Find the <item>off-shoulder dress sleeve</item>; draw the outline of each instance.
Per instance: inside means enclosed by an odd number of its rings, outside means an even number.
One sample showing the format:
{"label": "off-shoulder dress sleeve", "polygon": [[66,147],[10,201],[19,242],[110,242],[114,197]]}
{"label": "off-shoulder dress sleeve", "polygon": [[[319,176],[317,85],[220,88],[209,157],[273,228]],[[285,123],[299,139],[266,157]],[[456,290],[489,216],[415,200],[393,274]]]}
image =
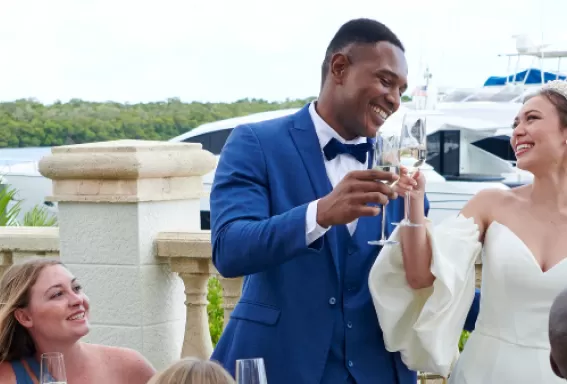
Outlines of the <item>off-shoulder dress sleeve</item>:
{"label": "off-shoulder dress sleeve", "polygon": [[[370,272],[369,279],[369,287],[387,350],[391,352],[400,352],[403,361],[410,369],[438,374],[447,377],[458,355],[458,343],[464,324],[475,294],[475,262],[481,255],[482,245],[479,241],[479,230],[473,219],[461,215],[445,220],[435,227],[428,220],[426,226],[432,249],[431,273],[436,277],[432,287],[419,290],[414,290],[408,285],[403,265],[401,249],[400,245],[385,246],[379,254]],[[399,227],[392,233],[391,238],[399,240]]]}

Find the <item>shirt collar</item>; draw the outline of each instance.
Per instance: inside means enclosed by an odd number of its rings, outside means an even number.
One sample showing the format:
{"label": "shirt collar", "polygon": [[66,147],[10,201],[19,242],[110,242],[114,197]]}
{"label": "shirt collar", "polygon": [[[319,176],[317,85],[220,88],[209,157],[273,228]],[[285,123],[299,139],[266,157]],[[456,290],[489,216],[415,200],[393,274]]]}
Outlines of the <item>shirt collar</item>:
{"label": "shirt collar", "polygon": [[315,128],[316,133],[318,137],[321,149],[323,149],[332,138],[336,139],[340,142],[344,144],[355,144],[366,143],[367,139],[364,137],[359,137],[352,140],[346,140],[339,135],[329,124],[325,122],[317,112],[315,106],[316,101],[312,101],[309,106],[309,112]]}

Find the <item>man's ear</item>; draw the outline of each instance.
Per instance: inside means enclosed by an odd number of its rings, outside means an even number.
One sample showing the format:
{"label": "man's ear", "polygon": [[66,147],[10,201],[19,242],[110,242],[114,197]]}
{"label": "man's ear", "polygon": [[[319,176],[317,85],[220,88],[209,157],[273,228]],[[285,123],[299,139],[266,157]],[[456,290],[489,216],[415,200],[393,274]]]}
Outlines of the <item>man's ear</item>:
{"label": "man's ear", "polygon": [[332,57],[330,63],[330,75],[333,81],[337,84],[343,84],[346,73],[351,64],[349,58],[343,53],[335,53]]}
{"label": "man's ear", "polygon": [[561,373],[553,357],[552,353],[550,353],[550,361],[551,367],[556,376],[561,377],[559,378],[565,379],[565,378]]}
{"label": "man's ear", "polygon": [[30,328],[33,326],[33,322],[30,315],[29,314],[28,310],[25,308],[19,308],[14,312],[14,316],[17,322],[21,324],[22,326],[26,328]]}

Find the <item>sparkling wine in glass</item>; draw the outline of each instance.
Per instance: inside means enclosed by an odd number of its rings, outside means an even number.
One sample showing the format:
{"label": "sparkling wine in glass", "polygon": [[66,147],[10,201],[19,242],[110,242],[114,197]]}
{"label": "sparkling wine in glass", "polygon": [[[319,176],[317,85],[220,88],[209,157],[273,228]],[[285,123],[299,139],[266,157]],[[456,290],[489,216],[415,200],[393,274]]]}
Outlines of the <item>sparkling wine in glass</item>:
{"label": "sparkling wine in glass", "polygon": [[[411,178],[426,161],[427,151],[426,118],[424,115],[416,114],[409,114],[404,117],[400,139],[400,165],[408,169],[408,174]],[[406,191],[405,202],[404,218],[401,223],[395,223],[393,224],[404,226],[420,226],[422,224],[412,223],[410,217],[410,194]]]}
{"label": "sparkling wine in glass", "polygon": [[54,352],[50,353],[45,353],[41,355],[40,372],[40,384],[66,384],[67,382],[64,360],[63,354]]}
{"label": "sparkling wine in glass", "polygon": [[[383,135],[378,132],[374,145],[374,158],[373,169],[399,174],[400,166],[399,150],[400,138],[398,135]],[[382,246],[387,245],[398,244],[398,242],[391,239],[387,239],[385,235],[386,219],[386,203],[382,207],[382,218],[381,239],[376,241],[369,241],[369,245],[378,245]],[[379,180],[384,183],[388,183],[386,181]]]}
{"label": "sparkling wine in glass", "polygon": [[250,359],[246,359],[236,360],[236,384],[267,384],[266,372],[263,358],[254,358]]}

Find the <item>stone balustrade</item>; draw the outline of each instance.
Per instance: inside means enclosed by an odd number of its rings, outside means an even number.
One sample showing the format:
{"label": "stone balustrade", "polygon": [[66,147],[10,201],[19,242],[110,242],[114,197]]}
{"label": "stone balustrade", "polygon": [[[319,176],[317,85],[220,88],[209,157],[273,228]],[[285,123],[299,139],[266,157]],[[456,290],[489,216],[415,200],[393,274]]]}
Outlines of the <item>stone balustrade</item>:
{"label": "stone balustrade", "polygon": [[59,258],[59,232],[58,228],[48,227],[0,227],[0,274],[3,274],[10,265],[36,257],[43,256],[41,257]]}
{"label": "stone balustrade", "polygon": [[[224,326],[241,295],[242,279],[226,279],[219,276],[211,261],[211,245],[210,232],[200,230],[200,199],[202,195],[202,176],[214,168],[216,161],[213,155],[203,150],[199,144],[123,140],[119,141],[57,147],[40,162],[40,172],[53,180],[53,195],[48,199],[59,202],[59,228],[21,227],[0,227],[0,274],[10,265],[34,257],[59,257],[82,282],[91,300],[91,317],[92,329],[87,341],[134,348],[144,354],[157,369],[163,368],[181,356],[210,357],[213,348],[207,312],[207,283],[212,276],[218,278],[223,290]],[[479,284],[481,265],[477,269],[477,280]]]}
{"label": "stone balustrade", "polygon": [[209,329],[207,310],[207,282],[212,275],[219,278],[223,291],[224,324],[226,324],[234,307],[240,296],[242,284],[242,278],[228,279],[219,276],[211,261],[211,240],[209,231],[201,231],[197,232],[167,232],[158,234],[156,241],[158,258],[167,258],[173,272],[177,272],[185,284],[186,302],[186,322],[184,339],[182,351],[182,356],[196,356],[207,359],[211,354],[213,349]]}

